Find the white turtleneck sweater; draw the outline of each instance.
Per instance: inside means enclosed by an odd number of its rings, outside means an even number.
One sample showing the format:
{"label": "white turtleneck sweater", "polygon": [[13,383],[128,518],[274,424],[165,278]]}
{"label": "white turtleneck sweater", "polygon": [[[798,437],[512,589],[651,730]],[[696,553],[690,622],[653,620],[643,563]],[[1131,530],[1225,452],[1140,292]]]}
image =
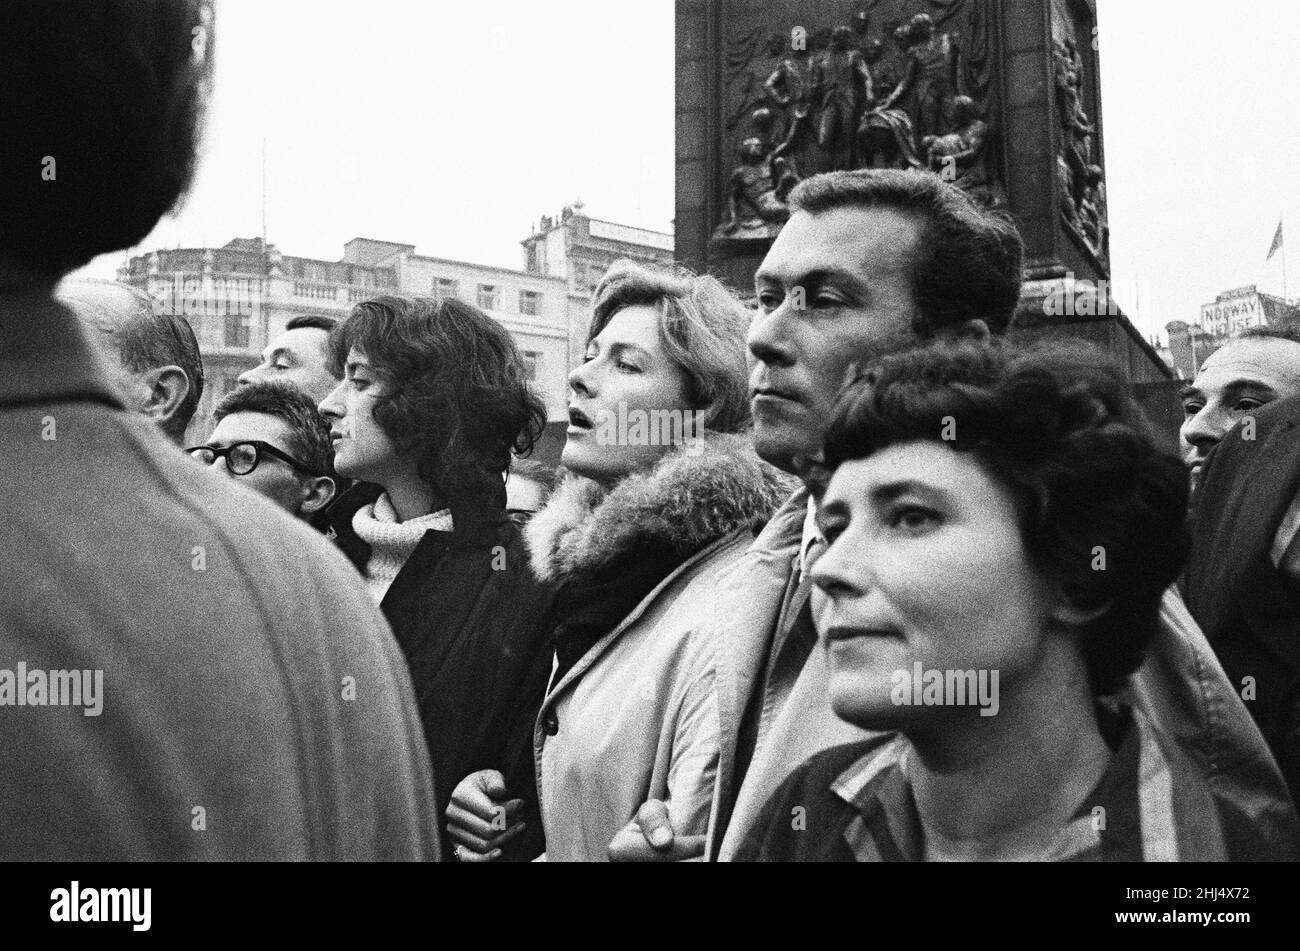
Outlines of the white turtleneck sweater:
{"label": "white turtleneck sweater", "polygon": [[352,520],[352,527],[360,538],[372,547],[365,573],[367,586],[376,604],[381,603],[391,584],[428,530],[453,531],[453,523],[450,508],[400,522],[389,498],[384,492],[373,503],[357,509]]}

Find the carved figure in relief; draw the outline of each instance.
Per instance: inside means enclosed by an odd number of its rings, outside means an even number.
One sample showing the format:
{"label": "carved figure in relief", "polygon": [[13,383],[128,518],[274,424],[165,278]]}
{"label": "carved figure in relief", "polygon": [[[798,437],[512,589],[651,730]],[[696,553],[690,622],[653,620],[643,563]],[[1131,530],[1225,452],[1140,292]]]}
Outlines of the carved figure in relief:
{"label": "carved figure in relief", "polygon": [[768,96],[786,115],[786,131],[782,151],[795,174],[807,174],[809,144],[814,144],[812,111],[820,90],[820,76],[810,51],[806,49],[791,49],[764,83]]}
{"label": "carved figure in relief", "polygon": [[1057,91],[1057,102],[1061,125],[1079,159],[1078,173],[1080,177],[1091,163],[1092,139],[1095,129],[1083,107],[1082,87],[1083,65],[1082,60],[1072,39],[1054,41],[1054,56],[1056,64],[1055,82]]}
{"label": "carved figure in relief", "polygon": [[945,133],[945,103],[961,92],[960,77],[960,53],[955,39],[949,33],[937,33],[932,19],[928,14],[920,13],[913,17],[904,28],[907,45],[907,66],[903,77],[896,88],[880,106],[881,111],[890,109],[910,95],[913,102],[911,117],[917,135],[921,137]]}
{"label": "carved figure in relief", "polygon": [[784,144],[769,154],[760,138],[751,136],[742,141],[738,149],[739,164],[731,175],[726,217],[715,230],[715,236],[737,238],[773,237],[789,215],[784,199],[797,180],[781,153]]}
{"label": "carved figure in relief", "polygon": [[817,127],[817,143],[827,157],[831,168],[852,168],[855,135],[858,117],[864,99],[874,99],[872,76],[868,64],[856,46],[857,37],[851,27],[841,26],[832,31],[829,48],[819,57],[818,63],[822,95]]}
{"label": "carved figure in relief", "polygon": [[1108,227],[1106,211],[1105,188],[1103,171],[1100,166],[1091,165],[1088,170],[1084,195],[1079,207],[1079,218],[1086,241],[1098,256],[1102,256],[1105,252],[1108,235]]}
{"label": "carved figure in relief", "polygon": [[940,136],[931,135],[923,138],[922,145],[926,152],[927,165],[932,170],[970,192],[982,200],[990,200],[987,172],[983,158],[989,127],[979,116],[975,100],[961,94],[953,99],[951,105],[955,127],[953,132]]}
{"label": "carved figure in relief", "polygon": [[1053,41],[1056,97],[1060,125],[1063,135],[1061,153],[1058,157],[1058,187],[1061,199],[1061,212],[1064,223],[1079,235],[1093,252],[1100,256],[1104,254],[1107,234],[1103,170],[1093,162],[1093,139],[1096,129],[1084,108],[1083,89],[1084,65],[1074,39],[1067,36]]}

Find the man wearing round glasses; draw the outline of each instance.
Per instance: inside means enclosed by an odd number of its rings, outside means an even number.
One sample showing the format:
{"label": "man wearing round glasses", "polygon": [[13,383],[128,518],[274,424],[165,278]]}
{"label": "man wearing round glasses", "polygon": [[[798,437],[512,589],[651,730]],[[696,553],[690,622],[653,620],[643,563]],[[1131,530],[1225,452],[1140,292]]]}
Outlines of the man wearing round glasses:
{"label": "man wearing round glasses", "polygon": [[290,385],[272,382],[258,382],[239,387],[224,397],[213,412],[217,424],[205,444],[186,450],[197,460],[224,473],[298,517],[306,520],[327,506],[335,495],[336,485],[333,475],[333,453],[329,438],[329,427],[309,397]]}

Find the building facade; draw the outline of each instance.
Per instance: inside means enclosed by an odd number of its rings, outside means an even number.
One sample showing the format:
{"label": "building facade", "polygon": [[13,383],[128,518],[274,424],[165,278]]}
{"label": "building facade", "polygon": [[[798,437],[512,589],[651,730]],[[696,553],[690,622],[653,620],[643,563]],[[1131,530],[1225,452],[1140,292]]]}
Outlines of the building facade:
{"label": "building facade", "polygon": [[1300,307],[1278,296],[1260,292],[1254,284],[1219,293],[1213,302],[1202,305],[1198,322],[1173,321],[1166,325],[1169,342],[1169,359],[1179,379],[1191,380],[1205,360],[1234,335],[1252,327],[1268,327],[1279,328],[1300,326]]}
{"label": "building facade", "polygon": [[545,401],[551,430],[567,420],[568,328],[569,287],[562,278],[416,255],[414,246],[357,237],[346,244],[342,261],[326,261],[285,255],[260,239],[236,239],[219,248],[161,250],[130,259],[119,271],[118,280],[143,289],[164,308],[187,317],[195,332],[202,352],[206,380],[205,391],[189,434],[201,438],[210,430],[212,407],[236,385],[239,374],[260,362],[260,354],[294,316],[317,313],[344,319],[356,303],[385,293],[432,297],[457,297],[479,307],[510,330],[529,367],[530,377]]}
{"label": "building facade", "polygon": [[238,375],[260,362],[260,354],[295,315],[322,314],[344,319],[356,303],[384,293],[464,300],[478,307],[511,332],[527,364],[531,379],[547,405],[548,433],[539,458],[555,463],[567,424],[568,373],[583,357],[593,291],[611,264],[621,257],[652,265],[672,262],[673,236],[590,218],[576,202],[554,218],[545,217],[524,244],[524,271],[419,255],[414,245],[360,237],[347,241],[341,261],[329,261],[291,256],[257,238],[236,238],[220,248],[166,249],[131,258],[118,270],[118,280],[144,290],[163,308],[186,317],[194,329],[203,357],[206,386],[188,436],[200,441],[211,430],[211,409],[237,384]]}
{"label": "building facade", "polygon": [[596,287],[614,260],[625,259],[648,265],[667,265],[674,261],[674,235],[633,227],[588,217],[579,201],[564,208],[557,217],[543,216],[533,234],[523,240],[525,272],[559,278],[566,282],[568,295],[570,362],[574,366],[583,358],[590,316],[590,308]]}

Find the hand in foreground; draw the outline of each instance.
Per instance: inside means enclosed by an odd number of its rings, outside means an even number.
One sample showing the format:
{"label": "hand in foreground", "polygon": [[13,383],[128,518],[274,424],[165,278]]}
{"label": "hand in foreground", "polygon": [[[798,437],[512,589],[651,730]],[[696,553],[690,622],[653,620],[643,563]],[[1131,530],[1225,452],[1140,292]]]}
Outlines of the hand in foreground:
{"label": "hand in foreground", "polygon": [[516,820],[523,805],[523,799],[509,799],[503,775],[495,770],[480,770],[464,778],[454,789],[446,813],[448,835],[456,843],[455,856],[461,862],[483,862],[499,860],[502,856],[501,847],[523,831],[526,823]]}
{"label": "hand in foreground", "polygon": [[640,807],[635,818],[616,834],[607,851],[612,862],[666,862],[703,859],[706,837],[702,835],[676,835],[671,825],[667,804],[658,800],[649,800]]}

